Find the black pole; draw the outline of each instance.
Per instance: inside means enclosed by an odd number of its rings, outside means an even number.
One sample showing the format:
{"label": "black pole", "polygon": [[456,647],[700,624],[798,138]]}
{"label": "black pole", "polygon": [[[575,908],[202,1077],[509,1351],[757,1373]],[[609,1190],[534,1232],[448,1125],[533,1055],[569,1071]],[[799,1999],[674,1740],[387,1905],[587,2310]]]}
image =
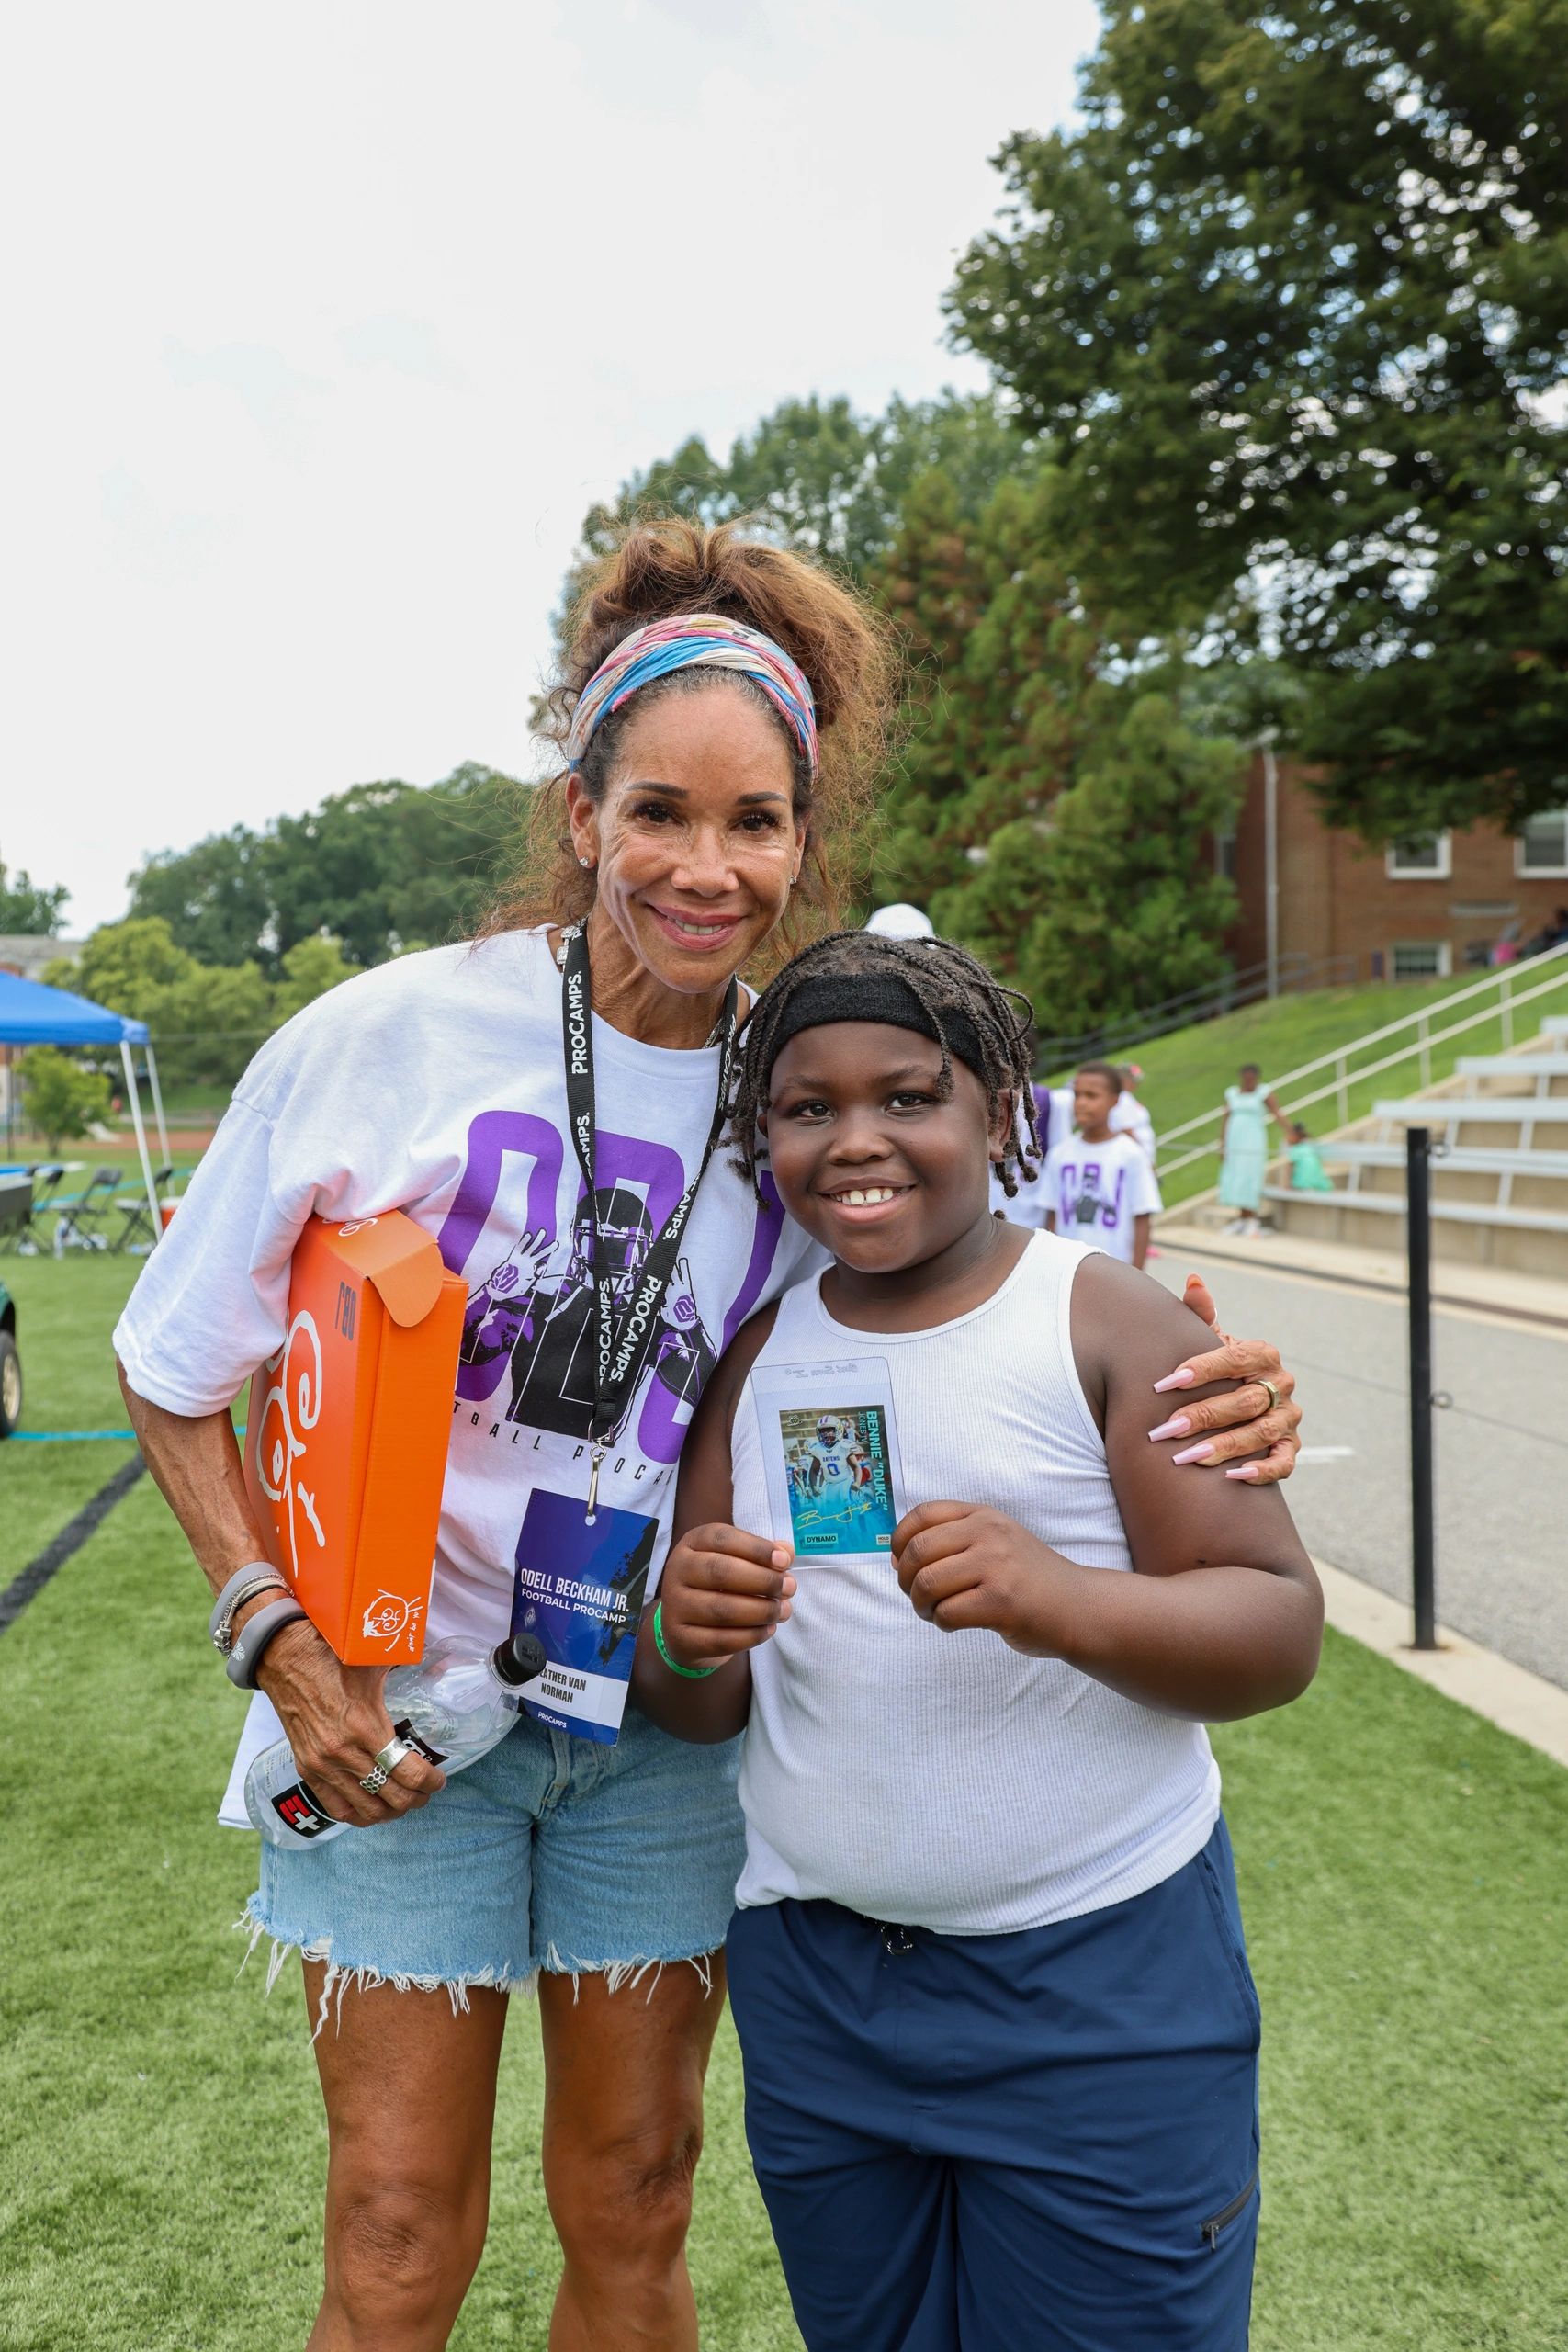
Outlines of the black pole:
{"label": "black pole", "polygon": [[1414,1646],[1418,1650],[1436,1649],[1434,1466],[1431,1317],[1430,1130],[1424,1126],[1410,1126],[1406,1132],[1407,1183],[1407,1222],[1413,1563]]}

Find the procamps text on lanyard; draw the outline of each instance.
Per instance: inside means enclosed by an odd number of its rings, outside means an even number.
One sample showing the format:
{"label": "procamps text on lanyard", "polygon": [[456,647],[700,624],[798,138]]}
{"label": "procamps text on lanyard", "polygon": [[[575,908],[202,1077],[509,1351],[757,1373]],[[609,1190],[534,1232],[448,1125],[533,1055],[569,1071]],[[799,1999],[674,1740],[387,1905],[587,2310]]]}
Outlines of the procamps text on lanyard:
{"label": "procamps text on lanyard", "polygon": [[595,1511],[600,1467],[643,1372],[658,1329],[659,1313],[678,1258],[682,1235],[727,1117],[739,999],[738,982],[730,980],[720,1022],[720,1069],[714,1114],[699,1167],[652,1244],[626,1311],[616,1322],[614,1277],[604,1262],[594,1171],[596,1131],[593,1067],[591,970],[586,939],[581,927],[573,927],[563,937],[560,957],[565,1080],[571,1138],[586,1187],[592,1241],[592,1273],[595,1297],[594,1410],[590,1430],[591,1467],[587,1509],[590,1519]]}

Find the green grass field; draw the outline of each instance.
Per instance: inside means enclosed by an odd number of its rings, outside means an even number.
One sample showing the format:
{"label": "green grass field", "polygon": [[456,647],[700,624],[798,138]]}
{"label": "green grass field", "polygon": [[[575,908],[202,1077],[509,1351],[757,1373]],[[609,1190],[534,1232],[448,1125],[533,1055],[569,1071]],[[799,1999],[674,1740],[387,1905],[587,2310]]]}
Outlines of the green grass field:
{"label": "green grass field", "polygon": [[[0,1875],[0,2345],[8,2352],[278,2352],[302,2343],[315,2299],[324,2144],[294,1962],[265,2001],[260,1955],[236,1982],[242,1942],[228,1931],[253,1883],[250,1841],[212,1824],[240,1709],[207,1647],[201,1584],[151,1483],[144,1480],[0,1639],[5,1871]],[[1568,1774],[1353,1645],[1331,1637],[1319,1682],[1296,1708],[1218,1735],[1252,1952],[1264,2007],[1265,2197],[1253,2342],[1258,2352],[1541,2352],[1568,2342],[1562,2214],[1568,2208]],[[738,2055],[727,2026],[716,2050],[693,2245],[705,2352],[784,2352],[798,2346],[743,2148]],[[454,2342],[464,2352],[542,2352],[555,2272],[538,2173],[539,2067],[533,2010],[518,2003],[504,2064],[491,2245]],[[105,1335],[133,1269],[118,1261],[6,1262],[18,1296],[32,1427],[112,1426],[119,1412]],[[0,1446],[0,1583],[35,1555],[129,1448]]]}

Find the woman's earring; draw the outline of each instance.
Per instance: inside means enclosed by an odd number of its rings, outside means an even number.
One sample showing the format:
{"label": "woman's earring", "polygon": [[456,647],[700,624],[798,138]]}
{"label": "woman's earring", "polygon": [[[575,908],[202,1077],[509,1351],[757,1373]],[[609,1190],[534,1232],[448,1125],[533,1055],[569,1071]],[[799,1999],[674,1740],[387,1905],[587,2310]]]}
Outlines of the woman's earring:
{"label": "woman's earring", "polygon": [[585,869],[592,870],[594,862],[588,857],[580,855],[578,863]]}

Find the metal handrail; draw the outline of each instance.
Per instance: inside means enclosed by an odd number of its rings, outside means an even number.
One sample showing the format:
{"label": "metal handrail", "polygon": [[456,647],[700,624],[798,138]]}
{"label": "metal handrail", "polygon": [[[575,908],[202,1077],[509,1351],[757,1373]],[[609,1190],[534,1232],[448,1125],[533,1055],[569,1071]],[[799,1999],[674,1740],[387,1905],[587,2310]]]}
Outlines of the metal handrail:
{"label": "metal handrail", "polygon": [[[1281,1105],[1295,1114],[1336,1095],[1340,1125],[1349,1123],[1349,1088],[1419,1054],[1423,1087],[1431,1083],[1431,1048],[1502,1013],[1506,1045],[1513,1044],[1513,1014],[1517,1009],[1562,986],[1568,978],[1568,943],[1502,969],[1423,1009],[1402,1017],[1294,1069],[1271,1082],[1269,1091],[1277,1096],[1302,1080],[1331,1068],[1335,1075],[1325,1084]],[[1157,1137],[1159,1150],[1224,1117],[1224,1103],[1179,1125]],[[1219,1151],[1215,1136],[1194,1145],[1173,1159],[1159,1159],[1158,1172],[1162,1182],[1195,1160]],[[1410,1030],[1414,1038],[1399,1049],[1351,1069],[1351,1057]],[[1498,991],[1494,1001],[1438,1030],[1430,1025],[1452,1009],[1491,990]],[[1537,977],[1547,965],[1553,968],[1526,989],[1513,986],[1522,972]]]}

